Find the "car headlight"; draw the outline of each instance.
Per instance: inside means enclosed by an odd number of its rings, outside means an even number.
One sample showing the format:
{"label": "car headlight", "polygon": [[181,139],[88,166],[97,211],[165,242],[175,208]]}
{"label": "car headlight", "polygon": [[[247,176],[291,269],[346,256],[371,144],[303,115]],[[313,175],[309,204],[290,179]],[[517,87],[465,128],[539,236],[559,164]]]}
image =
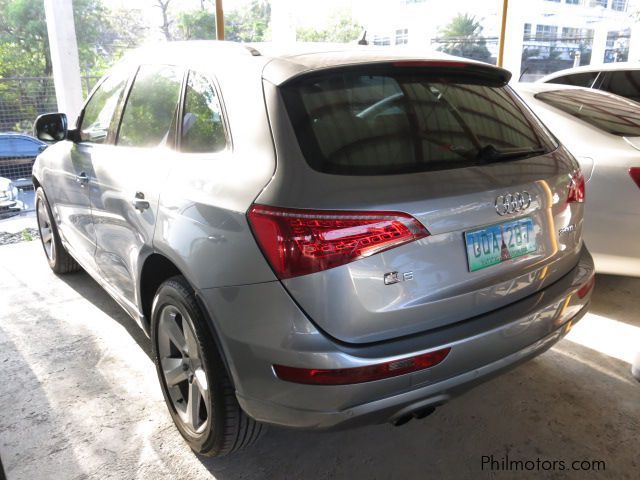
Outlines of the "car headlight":
{"label": "car headlight", "polygon": [[7,201],[14,200],[17,196],[17,189],[12,183],[9,179],[3,178],[0,177],[0,201]]}

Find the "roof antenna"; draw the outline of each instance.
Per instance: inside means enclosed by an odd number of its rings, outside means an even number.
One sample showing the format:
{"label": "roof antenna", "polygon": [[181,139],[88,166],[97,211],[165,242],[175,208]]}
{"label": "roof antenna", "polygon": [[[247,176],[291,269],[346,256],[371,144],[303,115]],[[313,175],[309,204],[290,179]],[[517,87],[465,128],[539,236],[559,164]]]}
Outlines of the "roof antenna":
{"label": "roof antenna", "polygon": [[367,30],[363,30],[362,34],[358,41],[357,42],[358,45],[369,45],[369,43],[366,38],[367,32]]}

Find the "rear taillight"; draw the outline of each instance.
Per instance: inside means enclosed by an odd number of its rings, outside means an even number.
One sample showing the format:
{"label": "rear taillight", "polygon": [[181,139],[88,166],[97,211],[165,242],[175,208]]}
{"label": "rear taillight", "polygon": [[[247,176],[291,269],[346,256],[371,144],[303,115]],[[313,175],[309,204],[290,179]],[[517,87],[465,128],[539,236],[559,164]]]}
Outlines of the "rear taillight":
{"label": "rear taillight", "polygon": [[569,192],[567,200],[568,204],[574,202],[580,203],[584,202],[585,198],[585,180],[581,170],[577,170],[571,175],[570,179]]}
{"label": "rear taillight", "polygon": [[360,367],[341,369],[312,369],[274,365],[273,369],[278,378],[283,380],[297,383],[319,385],[342,385],[368,382],[397,376],[430,368],[442,362],[450,352],[450,347],[415,356],[396,360],[388,362]]}
{"label": "rear taillight", "polygon": [[261,249],[278,277],[282,279],[313,273],[342,265],[430,235],[425,227],[410,215],[396,212],[385,212],[323,211],[280,208],[253,204],[248,213],[248,217],[251,227]]}
{"label": "rear taillight", "polygon": [[629,174],[638,187],[640,187],[640,167],[633,167],[629,169]]}

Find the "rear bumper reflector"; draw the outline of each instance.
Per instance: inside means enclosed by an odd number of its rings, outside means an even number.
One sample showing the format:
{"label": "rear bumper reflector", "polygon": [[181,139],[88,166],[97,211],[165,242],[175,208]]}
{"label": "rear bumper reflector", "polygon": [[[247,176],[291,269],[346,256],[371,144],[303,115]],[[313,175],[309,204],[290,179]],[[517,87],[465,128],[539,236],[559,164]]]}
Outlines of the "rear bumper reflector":
{"label": "rear bumper reflector", "polygon": [[360,367],[340,369],[313,369],[274,365],[273,369],[277,377],[283,380],[296,383],[319,385],[343,385],[361,383],[380,380],[418,371],[435,366],[443,361],[449,353],[452,348],[446,348],[410,357],[403,358],[388,362]]}

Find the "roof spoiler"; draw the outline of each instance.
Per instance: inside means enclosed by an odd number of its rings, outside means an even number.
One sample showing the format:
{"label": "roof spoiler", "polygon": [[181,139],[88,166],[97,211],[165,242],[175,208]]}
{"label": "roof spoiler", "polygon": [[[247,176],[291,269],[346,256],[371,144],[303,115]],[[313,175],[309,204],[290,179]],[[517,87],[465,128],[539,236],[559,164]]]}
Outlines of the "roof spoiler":
{"label": "roof spoiler", "polygon": [[307,70],[291,76],[282,82],[281,86],[294,83],[302,77],[309,79],[317,75],[324,76],[329,72],[354,72],[366,70],[368,74],[388,74],[392,72],[396,75],[400,69],[402,73],[427,75],[436,79],[445,79],[450,78],[461,79],[466,82],[496,87],[502,87],[508,84],[512,76],[511,72],[503,68],[475,61],[455,60],[421,60],[403,59],[399,60],[365,63],[360,63],[328,67],[319,69]]}

